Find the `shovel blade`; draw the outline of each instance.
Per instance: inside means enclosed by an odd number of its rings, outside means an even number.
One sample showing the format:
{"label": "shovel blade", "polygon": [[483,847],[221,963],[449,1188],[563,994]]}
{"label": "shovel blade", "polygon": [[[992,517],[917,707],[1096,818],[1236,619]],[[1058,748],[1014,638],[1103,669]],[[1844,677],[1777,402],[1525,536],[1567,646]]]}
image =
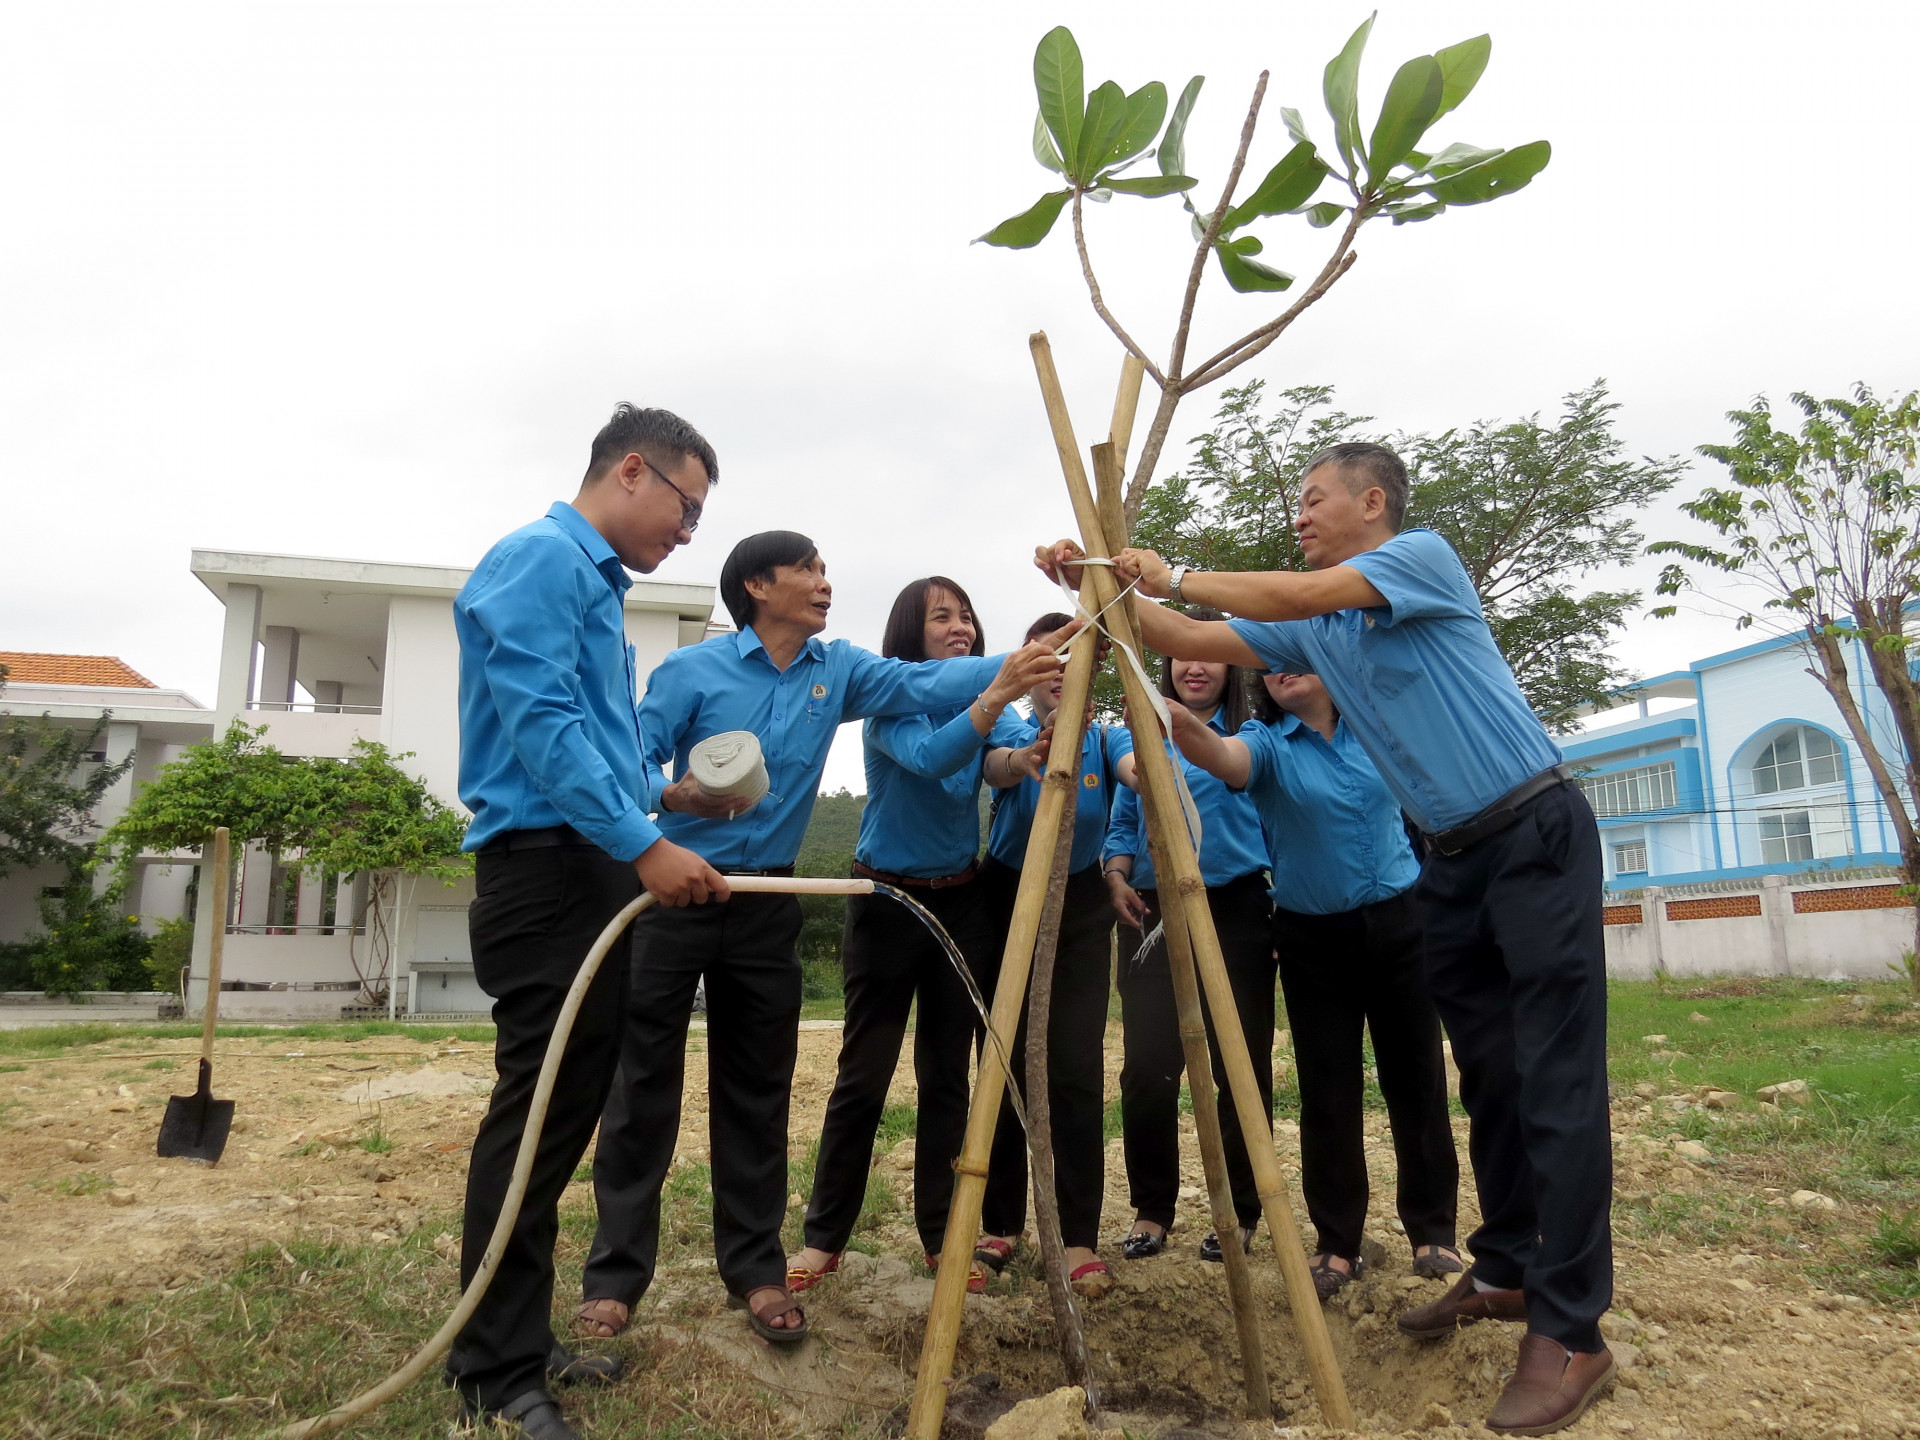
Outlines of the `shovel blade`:
{"label": "shovel blade", "polygon": [[210,1092],[210,1065],[202,1059],[197,1090],[192,1096],[170,1096],[160,1130],[157,1153],[160,1158],[187,1158],[213,1163],[221,1158],[230,1132],[235,1106],[234,1101],[215,1099]]}

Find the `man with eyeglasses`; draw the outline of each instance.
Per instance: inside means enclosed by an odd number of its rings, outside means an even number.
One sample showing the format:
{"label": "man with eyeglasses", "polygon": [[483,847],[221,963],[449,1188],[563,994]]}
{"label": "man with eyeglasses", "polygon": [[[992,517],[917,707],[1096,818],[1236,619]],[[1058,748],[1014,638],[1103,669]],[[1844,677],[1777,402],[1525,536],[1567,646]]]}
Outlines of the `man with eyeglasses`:
{"label": "man with eyeglasses", "polygon": [[[470,1283],[499,1217],[540,1068],[564,997],[599,930],[644,887],[666,907],[727,900],[727,881],[694,851],[664,838],[648,812],[704,804],[700,796],[650,794],[636,704],[637,678],[623,620],[629,570],[649,574],[692,535],[718,467],[711,445],[671,412],[622,404],[596,438],[578,495],[493,546],[453,604],[460,649],[461,798],[474,814],[463,847],[476,855],[476,895],[468,921],[476,980],[495,1001],[497,1083],[471,1152],[464,1218],[461,1283]],[[612,1383],[622,1370],[619,1360],[570,1354],[549,1327],[557,1206],[593,1132],[616,1071],[631,947],[624,936],[610,949],[578,1015],[557,1078],[522,1210],[484,1299],[452,1345],[446,1374],[459,1393],[462,1425],[528,1440],[579,1440],[548,1389],[551,1383]]]}

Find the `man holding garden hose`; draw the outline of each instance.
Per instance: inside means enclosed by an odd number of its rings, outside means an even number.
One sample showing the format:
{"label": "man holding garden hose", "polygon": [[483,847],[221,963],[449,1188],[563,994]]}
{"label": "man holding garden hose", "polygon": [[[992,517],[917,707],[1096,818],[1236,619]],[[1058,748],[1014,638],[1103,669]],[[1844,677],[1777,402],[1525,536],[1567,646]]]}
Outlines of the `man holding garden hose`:
{"label": "man holding garden hose", "polygon": [[[476,894],[469,921],[476,980],[495,1002],[497,1084],[472,1149],[464,1215],[461,1284],[471,1282],[501,1211],[538,1076],[563,1000],[599,931],[644,888],[669,908],[728,899],[727,881],[696,853],[664,838],[648,811],[681,805],[707,817],[729,815],[738,804],[689,793],[684,785],[658,797],[646,791],[632,647],[625,640],[623,602],[632,572],[649,573],[691,537],[718,469],[712,447],[694,428],[670,412],[622,404],[597,436],[578,496],[501,540],[484,557],[453,604],[460,649],[461,798],[474,814],[463,847],[476,855]],[[623,936],[607,954],[575,1022],[562,1062],[522,1208],[486,1296],[453,1343],[446,1366],[465,1424],[529,1440],[579,1440],[548,1389],[551,1383],[611,1383],[621,1373],[619,1360],[570,1354],[553,1336],[549,1322],[558,1203],[593,1132],[615,1071],[630,949]]]}

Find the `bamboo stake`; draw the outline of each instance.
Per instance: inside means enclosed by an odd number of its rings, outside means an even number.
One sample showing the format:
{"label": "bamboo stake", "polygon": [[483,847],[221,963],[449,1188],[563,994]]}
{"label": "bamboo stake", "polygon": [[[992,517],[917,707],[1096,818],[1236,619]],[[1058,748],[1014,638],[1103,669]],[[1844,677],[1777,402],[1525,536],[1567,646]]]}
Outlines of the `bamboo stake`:
{"label": "bamboo stake", "polygon": [[[1010,1054],[1015,1043],[1040,921],[1050,881],[1053,846],[1063,820],[1076,804],[1085,715],[1097,650],[1098,632],[1090,626],[1072,641],[1049,758],[1031,830],[991,1013],[991,1027],[1003,1053]],[[963,1310],[969,1266],[959,1258],[970,1254],[978,1232],[992,1141],[1004,1090],[1004,1074],[999,1064],[980,1064],[961,1154],[955,1165],[957,1176],[910,1412],[908,1433],[918,1440],[939,1440]]]}
{"label": "bamboo stake", "polygon": [[[1209,909],[1197,903],[1188,912],[1188,931],[1260,1196],[1324,1421],[1334,1428],[1353,1428],[1353,1415],[1306,1260],[1285,1179],[1280,1170],[1271,1137],[1270,1118],[1264,1110]],[[1076,516],[1089,554],[1104,548],[1103,525],[1072,437],[1071,425],[1045,334],[1037,332],[1030,341]],[[1172,761],[1163,745],[1136,746],[1136,764],[1144,795],[1152,794],[1162,821],[1180,812]],[[1164,898],[1170,878],[1188,900],[1205,895],[1195,851],[1183,827],[1161,825],[1161,838],[1172,866],[1158,877]],[[1137,716],[1151,711],[1151,696],[1128,665],[1119,666],[1130,707]],[[1112,603],[1119,589],[1108,567],[1087,567],[1086,574],[1102,607]]]}
{"label": "bamboo stake", "polygon": [[[1273,1413],[1262,1335],[1246,1249],[1239,1242],[1239,1220],[1231,1194],[1205,1024],[1195,974],[1187,916],[1189,900],[1177,885],[1162,885],[1160,895],[1170,973],[1195,1122],[1215,1232],[1220,1236],[1228,1289],[1242,1360],[1247,1419],[1268,1420]],[[1122,459],[1111,443],[1093,447],[1098,506],[1108,547],[1126,542]],[[1164,839],[1166,824],[1185,825],[1179,810],[1164,816],[1149,793],[1139,795],[1156,876],[1173,874]],[[1130,594],[1107,616],[1110,628],[1138,653],[1138,637]],[[1162,742],[1150,711],[1129,710],[1136,751]],[[1206,907],[1204,892],[1191,903]]]}

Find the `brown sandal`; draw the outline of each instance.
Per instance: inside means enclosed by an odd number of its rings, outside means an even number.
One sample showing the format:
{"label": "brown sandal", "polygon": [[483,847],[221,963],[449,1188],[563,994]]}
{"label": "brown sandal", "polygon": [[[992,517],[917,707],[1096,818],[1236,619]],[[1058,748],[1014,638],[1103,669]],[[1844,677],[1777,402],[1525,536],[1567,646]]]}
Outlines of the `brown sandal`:
{"label": "brown sandal", "polygon": [[[746,1296],[728,1295],[728,1308],[746,1310],[750,1327],[756,1335],[770,1343],[778,1345],[795,1345],[808,1337],[809,1329],[804,1310],[784,1285],[770,1285],[756,1288]],[[770,1321],[798,1315],[799,1324],[790,1326],[773,1326]],[[752,1303],[753,1297],[771,1295],[776,1298],[757,1307]]]}
{"label": "brown sandal", "polygon": [[620,1335],[628,1326],[631,1316],[631,1308],[624,1303],[608,1298],[586,1300],[576,1313],[573,1325],[574,1334],[583,1338],[606,1339]]}

